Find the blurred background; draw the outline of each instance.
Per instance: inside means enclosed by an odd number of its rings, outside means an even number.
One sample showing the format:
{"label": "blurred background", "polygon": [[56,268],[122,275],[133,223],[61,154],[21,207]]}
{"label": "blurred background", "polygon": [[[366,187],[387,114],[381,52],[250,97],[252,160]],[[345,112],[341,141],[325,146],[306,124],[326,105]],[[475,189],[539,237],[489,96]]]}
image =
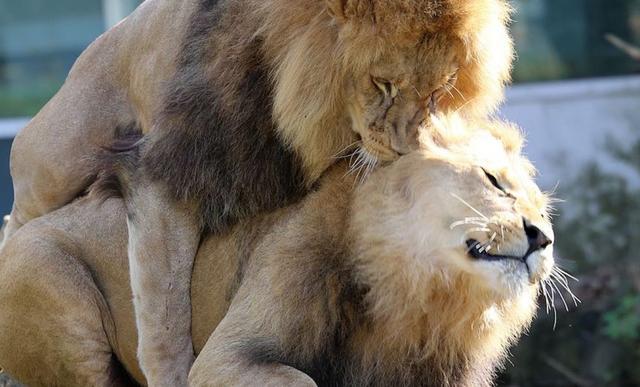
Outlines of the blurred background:
{"label": "blurred background", "polygon": [[[517,11],[512,25],[518,56],[514,71],[514,81],[500,115],[518,123],[526,130],[528,139],[527,152],[540,170],[539,183],[564,201],[557,204],[556,224],[560,264],[580,280],[569,284],[582,302],[576,306],[568,298],[566,308],[559,296],[555,296],[557,318],[543,307],[530,332],[514,350],[499,383],[503,386],[640,386],[640,47],[640,0],[512,0]],[[131,12],[141,2],[136,0],[0,0],[0,214],[9,213],[13,198],[8,163],[12,137],[39,110],[61,85],[74,60],[93,39]]]}

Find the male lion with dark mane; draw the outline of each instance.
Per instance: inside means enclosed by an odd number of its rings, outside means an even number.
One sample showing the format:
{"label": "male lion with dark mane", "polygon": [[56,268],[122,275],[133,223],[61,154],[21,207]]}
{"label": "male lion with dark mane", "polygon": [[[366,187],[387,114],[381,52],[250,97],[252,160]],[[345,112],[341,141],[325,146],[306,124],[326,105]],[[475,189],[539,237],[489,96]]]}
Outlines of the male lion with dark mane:
{"label": "male lion with dark mane", "polygon": [[[315,191],[296,204],[239,222],[226,233],[206,237],[198,253],[192,278],[193,340],[198,357],[188,378],[192,386],[489,386],[511,345],[532,319],[541,282],[548,278],[553,267],[553,233],[547,211],[547,198],[532,181],[533,167],[521,156],[519,132],[498,122],[484,124],[489,130],[465,130],[461,123],[449,122],[425,141],[425,149],[404,156],[394,163],[376,170],[359,186],[343,162],[326,171]],[[136,330],[127,265],[127,229],[124,219],[125,207],[121,199],[98,200],[90,195],[23,227],[0,253],[0,363],[9,373],[32,386],[114,386],[145,381],[136,357]],[[161,356],[173,355],[167,347]]]}
{"label": "male lion with dark mane", "polygon": [[[127,200],[131,275],[139,337],[139,359],[149,384],[161,386],[184,385],[194,356],[190,333],[191,309],[188,300],[193,261],[203,234],[223,234],[238,222],[301,200],[340,153],[356,147],[360,166],[394,160],[417,147],[418,128],[434,111],[459,111],[468,116],[485,115],[500,101],[512,58],[512,48],[507,29],[508,5],[501,0],[147,0],[131,16],[94,42],[78,60],[61,90],[15,139],[10,160],[16,198],[5,236],[5,243],[24,223],[68,204],[84,192],[97,175],[93,160],[103,147],[139,153],[139,167],[131,176]],[[134,132],[145,133],[144,142],[112,145],[115,138]]]}

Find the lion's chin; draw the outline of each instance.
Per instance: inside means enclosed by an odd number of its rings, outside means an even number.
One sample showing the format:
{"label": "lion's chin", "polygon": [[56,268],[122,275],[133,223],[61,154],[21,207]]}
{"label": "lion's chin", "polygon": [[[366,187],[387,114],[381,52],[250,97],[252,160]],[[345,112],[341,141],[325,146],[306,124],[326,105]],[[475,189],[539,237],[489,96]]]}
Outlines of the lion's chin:
{"label": "lion's chin", "polygon": [[458,273],[467,278],[473,286],[472,287],[486,291],[485,296],[494,301],[503,301],[518,298],[529,292],[532,287],[538,286],[538,283],[532,283],[529,270],[525,262],[512,259],[494,259],[490,260],[478,259],[468,255],[466,251],[462,252],[457,251],[449,262],[455,262],[454,266],[448,266],[446,270],[453,274]]}
{"label": "lion's chin", "polygon": [[371,162],[371,164],[385,163],[392,162],[398,159],[400,156],[398,153],[374,141],[368,141],[364,140],[361,146],[362,152]]}
{"label": "lion's chin", "polygon": [[499,299],[506,299],[517,298],[528,291],[532,287],[538,286],[538,281],[533,281],[529,267],[524,262],[520,262],[513,260],[502,260],[490,262],[477,262],[474,269],[475,275],[487,289],[492,291]]}

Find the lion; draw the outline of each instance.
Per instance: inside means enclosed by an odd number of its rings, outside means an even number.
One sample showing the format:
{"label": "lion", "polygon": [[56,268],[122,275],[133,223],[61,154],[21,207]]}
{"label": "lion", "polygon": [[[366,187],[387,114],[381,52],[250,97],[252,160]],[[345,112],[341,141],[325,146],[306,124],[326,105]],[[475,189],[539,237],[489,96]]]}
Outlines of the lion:
{"label": "lion", "polygon": [[[512,45],[507,29],[509,10],[506,0],[147,0],[131,16],[99,38],[81,55],[59,92],[16,137],[11,154],[11,170],[16,198],[4,240],[9,240],[24,223],[62,207],[81,195],[96,178],[95,157],[104,147],[123,151],[135,145],[113,141],[140,132],[146,138],[135,146],[140,158],[127,200],[132,283],[139,334],[139,358],[150,385],[184,385],[194,357],[190,334],[191,309],[181,300],[188,299],[193,260],[203,235],[225,233],[237,222],[297,202],[314,188],[320,175],[342,155],[356,149],[359,167],[391,161],[418,148],[418,129],[436,111],[482,116],[492,111],[500,100],[512,60]],[[158,356],[167,348],[175,355],[170,358]],[[166,335],[166,329],[175,330],[176,335]]]}
{"label": "lion", "polygon": [[[553,232],[547,208],[549,200],[533,182],[534,168],[520,153],[521,137],[516,128],[499,122],[479,123],[464,131],[462,121],[438,121],[446,130],[433,129],[422,150],[412,152],[378,169],[357,185],[345,161],[332,166],[323,176],[314,190],[298,203],[236,223],[227,233],[210,235],[204,239],[195,262],[191,288],[193,342],[198,356],[189,374],[189,385],[224,386],[388,386],[392,385],[489,386],[508,349],[532,320],[540,287],[553,270]],[[120,198],[101,201],[90,195],[21,228],[0,253],[0,363],[6,371],[29,385],[108,386],[146,382],[136,355],[137,334],[127,256],[126,206]],[[164,334],[180,334],[170,327]],[[167,347],[164,356],[173,356]]]}

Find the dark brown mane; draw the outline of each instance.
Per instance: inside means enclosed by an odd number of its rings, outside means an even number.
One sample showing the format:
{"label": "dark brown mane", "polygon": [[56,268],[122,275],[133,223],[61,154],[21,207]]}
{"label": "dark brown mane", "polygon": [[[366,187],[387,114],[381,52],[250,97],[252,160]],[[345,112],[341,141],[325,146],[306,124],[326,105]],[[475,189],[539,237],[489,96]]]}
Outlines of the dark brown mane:
{"label": "dark brown mane", "polygon": [[204,230],[215,232],[222,231],[242,218],[261,212],[281,207],[300,197],[304,193],[303,178],[298,157],[277,136],[272,115],[272,83],[269,77],[270,70],[261,55],[262,42],[246,24],[228,2],[202,0],[194,15],[186,35],[176,74],[167,88],[164,109],[160,112],[142,152],[141,165],[144,174],[165,183],[176,200],[195,200],[201,203]]}

